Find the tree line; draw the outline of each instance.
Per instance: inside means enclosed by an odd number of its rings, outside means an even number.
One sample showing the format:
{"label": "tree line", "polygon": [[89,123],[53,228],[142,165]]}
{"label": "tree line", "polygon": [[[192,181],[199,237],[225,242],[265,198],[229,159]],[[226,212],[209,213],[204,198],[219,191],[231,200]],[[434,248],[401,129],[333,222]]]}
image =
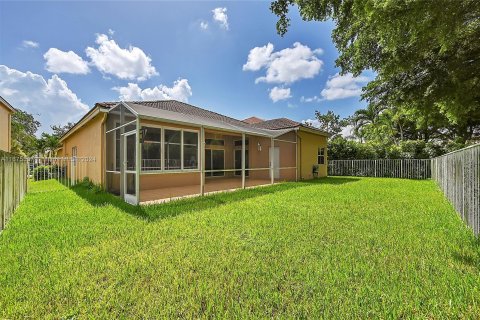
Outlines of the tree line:
{"label": "tree line", "polygon": [[336,116],[329,113],[322,115],[317,112],[317,118],[328,121],[324,126],[335,125],[353,125],[353,141],[336,136],[330,142],[330,156],[354,158],[372,157],[434,156],[469,144],[478,143],[480,139],[480,40],[480,1],[476,0],[278,0],[271,3],[271,11],[278,16],[277,32],[283,36],[290,26],[289,9],[297,6],[304,21],[332,21],[336,24],[331,36],[339,54],[336,64],[341,70],[341,74],[351,73],[356,77],[366,70],[372,70],[377,76],[363,88],[362,98],[368,103],[366,109],[361,109],[348,119],[338,119],[337,123],[329,123],[327,118]]}
{"label": "tree line", "polygon": [[12,122],[11,126],[12,130],[12,134],[11,153],[21,157],[38,155],[41,156],[56,156],[58,148],[61,147],[60,138],[75,124],[70,122],[65,125],[55,125],[51,126],[52,133],[43,132],[39,137],[35,136],[41,124],[33,115],[17,108],[12,117]]}

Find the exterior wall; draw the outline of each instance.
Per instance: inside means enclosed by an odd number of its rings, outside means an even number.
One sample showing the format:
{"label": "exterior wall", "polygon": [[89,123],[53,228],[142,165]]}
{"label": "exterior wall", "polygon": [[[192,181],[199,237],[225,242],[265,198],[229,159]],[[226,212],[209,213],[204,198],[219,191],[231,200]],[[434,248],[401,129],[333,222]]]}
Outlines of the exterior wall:
{"label": "exterior wall", "polygon": [[171,173],[149,174],[140,174],[140,191],[147,190],[157,189],[162,188],[171,188],[187,186],[198,185],[200,189],[200,172],[193,172],[189,173]]}
{"label": "exterior wall", "polygon": [[10,109],[5,106],[0,101],[0,150],[10,152],[11,148],[11,115],[12,113]]}
{"label": "exterior wall", "polygon": [[319,165],[319,172],[318,176],[323,177],[327,176],[327,165],[328,161],[327,148],[327,137],[304,131],[300,130],[298,133],[299,141],[298,147],[299,165],[299,179],[312,179],[313,175],[312,171],[313,165],[317,165],[318,148],[325,148],[325,165]]}
{"label": "exterior wall", "polygon": [[97,184],[104,184],[104,172],[103,168],[104,154],[104,147],[103,120],[106,114],[100,113],[89,121],[82,127],[78,129],[63,141],[63,145],[62,156],[67,157],[72,157],[72,148],[77,146],[77,157],[95,157],[95,162],[89,162],[85,163],[86,172],[82,174],[89,177],[91,181]]}

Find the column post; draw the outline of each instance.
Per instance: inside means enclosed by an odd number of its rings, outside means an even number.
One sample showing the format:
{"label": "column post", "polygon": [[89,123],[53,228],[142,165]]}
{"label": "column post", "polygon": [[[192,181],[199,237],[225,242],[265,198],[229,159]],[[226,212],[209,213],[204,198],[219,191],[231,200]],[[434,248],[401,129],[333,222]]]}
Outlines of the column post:
{"label": "column post", "polygon": [[200,170],[201,174],[200,177],[200,193],[203,197],[205,188],[204,189],[205,181],[205,131],[203,126],[201,127],[200,138]]}
{"label": "column post", "polygon": [[241,158],[242,174],[241,172],[242,180],[242,189],[245,189],[245,181],[246,173],[245,175],[246,159],[246,150],[245,141],[246,141],[245,137],[245,133],[242,133],[242,154]]}
{"label": "column post", "polygon": [[271,140],[271,144],[269,152],[270,162],[270,170],[271,180],[271,184],[274,184],[274,139],[272,136]]}

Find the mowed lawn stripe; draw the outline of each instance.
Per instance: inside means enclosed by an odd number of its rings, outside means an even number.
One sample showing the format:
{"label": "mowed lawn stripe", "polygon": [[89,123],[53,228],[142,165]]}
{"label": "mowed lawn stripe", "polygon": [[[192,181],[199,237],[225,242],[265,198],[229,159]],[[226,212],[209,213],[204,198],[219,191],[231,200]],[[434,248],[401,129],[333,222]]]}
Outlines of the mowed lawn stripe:
{"label": "mowed lawn stripe", "polygon": [[42,318],[219,317],[321,317],[325,318],[408,317],[474,317],[479,314],[480,260],[478,244],[432,181],[364,178],[327,178],[311,182],[289,183],[146,207],[132,207],[115,197],[87,184],[68,189],[52,181],[35,182],[7,228],[0,236],[0,318],[36,317]]}

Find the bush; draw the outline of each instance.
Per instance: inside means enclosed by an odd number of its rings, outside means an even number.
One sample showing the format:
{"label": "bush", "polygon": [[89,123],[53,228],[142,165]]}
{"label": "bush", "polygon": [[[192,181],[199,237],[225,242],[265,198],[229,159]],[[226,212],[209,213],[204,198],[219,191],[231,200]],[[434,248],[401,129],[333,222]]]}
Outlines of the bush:
{"label": "bush", "polygon": [[48,166],[40,166],[36,167],[33,171],[33,177],[35,181],[46,180],[47,180],[51,178],[51,174],[50,173],[52,170],[52,166],[50,166],[46,165]]}

